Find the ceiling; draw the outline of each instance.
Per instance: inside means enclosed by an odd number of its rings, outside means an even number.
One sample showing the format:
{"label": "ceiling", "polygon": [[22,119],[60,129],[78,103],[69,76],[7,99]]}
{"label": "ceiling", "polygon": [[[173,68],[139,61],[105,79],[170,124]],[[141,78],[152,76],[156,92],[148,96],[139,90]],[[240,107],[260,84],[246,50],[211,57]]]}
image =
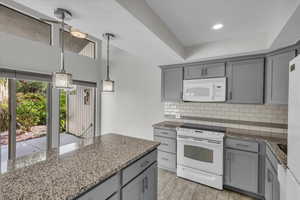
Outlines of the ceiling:
{"label": "ceiling", "polygon": [[[279,32],[288,18],[293,12],[298,0],[214,0],[206,0],[202,1],[196,0],[185,1],[179,0],[146,0],[146,1],[154,11],[164,22],[177,37],[184,46],[193,46],[205,43],[238,38],[258,37],[261,35],[267,35],[271,38]],[[224,28],[217,31],[212,29],[212,25],[219,23],[224,24]]]}
{"label": "ceiling", "polygon": [[[300,15],[299,0],[193,0],[188,1],[176,0],[90,0],[86,1],[78,0],[13,0],[0,0],[4,4],[15,3],[49,17],[53,17],[53,10],[58,7],[68,8],[74,15],[69,24],[97,38],[102,39],[102,34],[106,32],[116,33],[117,38],[111,42],[115,46],[130,53],[149,60],[154,61],[158,64],[167,64],[221,57],[247,54],[265,51],[277,44],[276,46],[283,46],[294,42],[300,32],[300,26],[291,28],[299,21],[296,17]],[[216,32],[210,28],[217,23],[224,23],[224,28]],[[291,37],[293,40],[286,39]]]}

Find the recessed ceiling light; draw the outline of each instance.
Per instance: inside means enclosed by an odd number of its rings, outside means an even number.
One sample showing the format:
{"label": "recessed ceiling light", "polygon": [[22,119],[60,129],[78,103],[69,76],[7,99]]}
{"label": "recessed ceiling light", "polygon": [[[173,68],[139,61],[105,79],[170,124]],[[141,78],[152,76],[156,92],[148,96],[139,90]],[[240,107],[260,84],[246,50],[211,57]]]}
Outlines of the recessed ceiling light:
{"label": "recessed ceiling light", "polygon": [[212,29],[217,30],[221,29],[225,26],[223,24],[219,23],[217,24],[215,24],[212,28]]}

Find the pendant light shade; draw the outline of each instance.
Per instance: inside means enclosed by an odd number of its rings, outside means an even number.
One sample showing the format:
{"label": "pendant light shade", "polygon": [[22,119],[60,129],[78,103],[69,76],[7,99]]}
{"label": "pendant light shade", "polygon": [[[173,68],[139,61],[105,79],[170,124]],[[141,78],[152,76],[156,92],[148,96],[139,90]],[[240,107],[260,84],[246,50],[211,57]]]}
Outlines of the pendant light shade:
{"label": "pendant light shade", "polygon": [[54,72],[52,76],[52,78],[53,86],[58,89],[69,89],[73,88],[72,79],[72,74],[64,72]]}
{"label": "pendant light shade", "polygon": [[116,36],[110,33],[106,33],[102,36],[107,40],[107,58],[106,79],[104,80],[102,80],[102,91],[105,92],[114,92],[114,87],[115,87],[114,83],[116,83],[112,80],[111,80],[109,75],[110,69],[110,65],[109,58],[110,60],[109,52],[110,54],[109,50],[110,40],[114,38]]}
{"label": "pendant light shade", "polygon": [[64,50],[64,37],[63,32],[64,34],[64,29],[65,19],[71,19],[72,15],[69,11],[61,8],[59,8],[54,11],[55,16],[59,19],[61,19],[60,39],[61,48],[60,61],[60,71],[58,72],[54,72],[52,76],[52,80],[54,88],[60,89],[68,91],[72,90],[72,88],[74,88],[72,84],[72,74],[66,72],[65,69]]}
{"label": "pendant light shade", "polygon": [[105,92],[114,92],[114,81],[112,80],[102,80],[102,91]]}

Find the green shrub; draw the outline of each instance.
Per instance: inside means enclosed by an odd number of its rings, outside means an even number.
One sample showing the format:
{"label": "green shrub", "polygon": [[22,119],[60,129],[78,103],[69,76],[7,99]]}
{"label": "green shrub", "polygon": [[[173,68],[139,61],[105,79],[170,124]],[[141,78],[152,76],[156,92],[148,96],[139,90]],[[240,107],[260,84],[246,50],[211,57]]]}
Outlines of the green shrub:
{"label": "green shrub", "polygon": [[66,105],[66,92],[62,91],[61,90],[60,99],[60,110],[59,114],[60,128],[59,127],[60,131],[61,132],[65,132],[66,130],[66,112],[67,114]]}
{"label": "green shrub", "polygon": [[24,131],[31,131],[31,127],[33,126],[40,125],[45,125],[46,123],[47,116],[46,103],[46,97],[43,95],[39,93],[28,93],[24,94],[22,93],[18,93],[17,96],[17,106],[16,110],[17,116],[17,123],[19,127],[20,128]]}
{"label": "green shrub", "polygon": [[8,104],[7,102],[2,102],[0,105],[0,132],[3,132],[8,130],[9,126],[9,119]]}

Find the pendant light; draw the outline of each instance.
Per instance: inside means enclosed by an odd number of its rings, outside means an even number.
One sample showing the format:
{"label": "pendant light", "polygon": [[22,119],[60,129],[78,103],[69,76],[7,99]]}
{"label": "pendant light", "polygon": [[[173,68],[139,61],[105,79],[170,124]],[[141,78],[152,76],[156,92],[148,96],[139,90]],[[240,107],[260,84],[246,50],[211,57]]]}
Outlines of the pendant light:
{"label": "pendant light", "polygon": [[72,80],[72,74],[66,72],[65,68],[64,49],[64,29],[65,21],[66,19],[70,19],[72,18],[72,14],[67,10],[61,8],[57,8],[54,13],[57,18],[62,20],[61,21],[60,38],[61,51],[60,56],[60,68],[59,72],[54,72],[52,76],[52,80],[54,88],[65,90],[67,90],[68,91],[73,89]]}
{"label": "pendant light", "polygon": [[115,38],[115,35],[110,33],[105,33],[104,35],[103,33],[103,37],[107,40],[107,58],[106,79],[104,80],[102,80],[102,91],[105,92],[114,92],[114,81],[110,79],[109,75],[110,71],[109,70],[110,66],[109,59],[110,59],[109,55],[110,51],[109,46],[110,48],[109,44],[110,46],[110,40]]}

